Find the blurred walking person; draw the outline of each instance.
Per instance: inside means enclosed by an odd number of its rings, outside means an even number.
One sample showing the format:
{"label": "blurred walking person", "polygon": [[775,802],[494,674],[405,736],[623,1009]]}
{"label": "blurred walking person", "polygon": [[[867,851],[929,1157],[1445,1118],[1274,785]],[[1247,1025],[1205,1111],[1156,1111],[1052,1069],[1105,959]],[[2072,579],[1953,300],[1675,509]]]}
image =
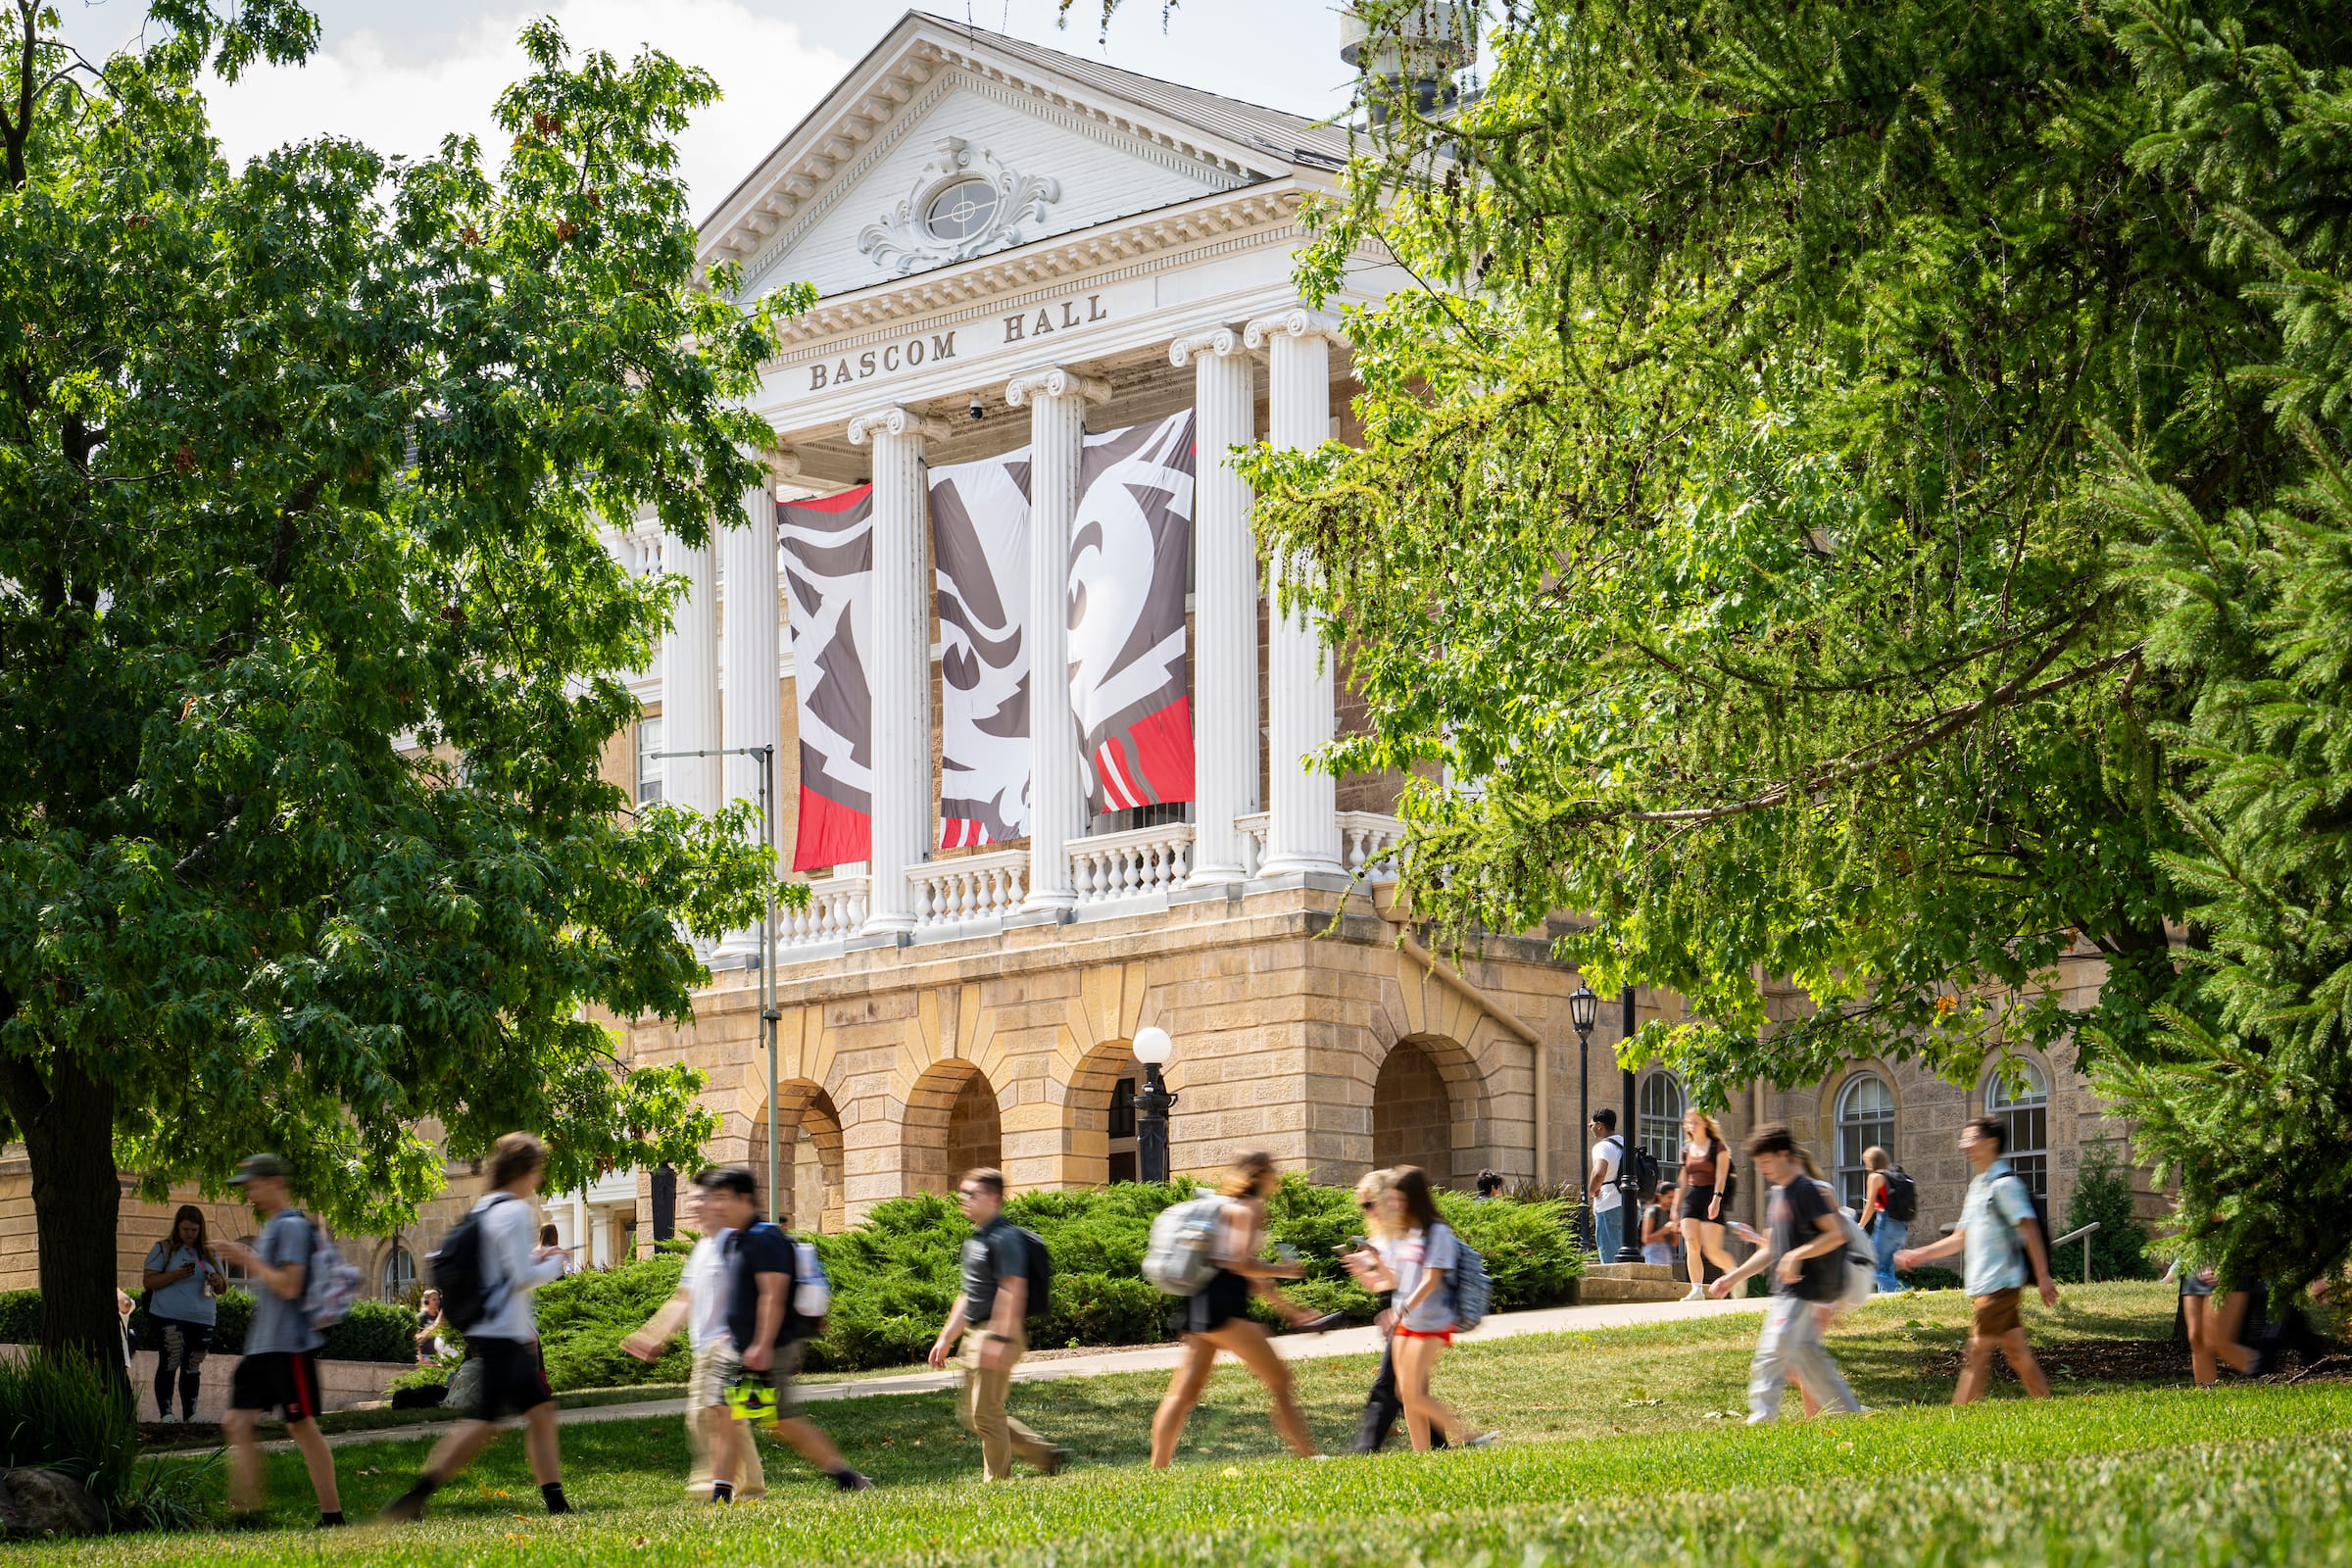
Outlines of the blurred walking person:
{"label": "blurred walking person", "polygon": [[1960,1222],[1952,1234],[1929,1246],[1897,1251],[1892,1262],[1901,1270],[1965,1252],[1963,1288],[1973,1302],[1973,1322],[1952,1402],[1963,1405],[1982,1396],[1989,1380],[1991,1358],[1996,1349],[2004,1356],[2033,1399],[2049,1397],[2049,1383],[2033,1355],[2020,1311],[2023,1288],[2033,1282],[2045,1305],[2055,1305],[2058,1295],[2031,1195],[2004,1157],[2007,1128],[1999,1118],[1984,1115],[1963,1126],[1958,1147],[1975,1172],[1965,1198]]}
{"label": "blurred walking person", "polygon": [[1184,1356],[1152,1421],[1152,1466],[1163,1470],[1171,1464],[1188,1418],[1208,1379],[1220,1349],[1235,1354],[1271,1395],[1275,1428],[1294,1454],[1308,1457],[1317,1451],[1295,1394],[1290,1369],[1275,1350],[1266,1330],[1248,1315],[1249,1297],[1254,1292],[1298,1326],[1321,1326],[1323,1321],[1286,1299],[1275,1282],[1303,1277],[1303,1267],[1294,1260],[1262,1260],[1265,1199],[1282,1181],[1272,1156],[1254,1151],[1237,1156],[1221,1184],[1222,1204],[1214,1247],[1215,1271],[1198,1293],[1185,1298]]}
{"label": "blurred walking person", "polygon": [[[715,1479],[711,1412],[725,1419],[726,1396],[721,1371],[733,1346],[726,1324],[731,1296],[724,1249],[732,1230],[714,1223],[705,1200],[707,1189],[698,1183],[690,1184],[685,1195],[687,1224],[698,1233],[671,1297],[646,1325],[623,1341],[624,1351],[649,1363],[660,1361],[680,1326],[687,1328],[691,1356],[684,1414],[690,1456],[685,1492],[699,1500],[711,1500]],[[735,1499],[754,1500],[766,1495],[764,1473],[757,1443],[744,1445],[732,1485]]]}
{"label": "blurred walking person", "polygon": [[1767,1201],[1768,1245],[1709,1287],[1715,1298],[1729,1297],[1746,1278],[1771,1268],[1772,1292],[1749,1375],[1749,1425],[1767,1424],[1778,1414],[1787,1383],[1793,1377],[1811,1402],[1832,1413],[1855,1413],[1861,1408],[1823,1341],[1821,1304],[1837,1300],[1843,1285],[1845,1233],[1834,1204],[1804,1167],[1792,1137],[1785,1125],[1767,1124],[1754,1131],[1745,1147],[1759,1178],[1771,1186]]}
{"label": "blurred walking person", "polygon": [[301,1453],[319,1507],[321,1528],[344,1525],[332,1454],[316,1421],[321,1407],[316,1355],[322,1339],[305,1309],[316,1223],[291,1203],[283,1161],[267,1153],[247,1156],[231,1179],[264,1222],[253,1245],[223,1242],[220,1253],[247,1270],[256,1288],[243,1354],[231,1375],[229,1408],[223,1423],[229,1452],[229,1506],[240,1524],[260,1523],[264,1504],[262,1459],[255,1433],[260,1415],[272,1408],[282,1410],[289,1438]]}
{"label": "blurred walking person", "polygon": [[1425,1172],[1412,1165],[1394,1167],[1375,1206],[1374,1263],[1351,1270],[1368,1291],[1392,1293],[1393,1301],[1379,1319],[1388,1333],[1397,1394],[1415,1451],[1428,1451],[1439,1434],[1450,1445],[1463,1444],[1467,1435],[1457,1414],[1432,1392],[1433,1372],[1456,1331],[1451,1276],[1458,1254],[1458,1241],[1438,1212]]}
{"label": "blurred walking person", "polygon": [[150,1249],[141,1271],[146,1306],[158,1341],[154,1390],[161,1422],[172,1418],[172,1390],[176,1382],[181,1422],[192,1421],[200,1391],[201,1373],[217,1324],[217,1298],[223,1273],[210,1242],[204,1211],[191,1203],[177,1209],[171,1235]]}

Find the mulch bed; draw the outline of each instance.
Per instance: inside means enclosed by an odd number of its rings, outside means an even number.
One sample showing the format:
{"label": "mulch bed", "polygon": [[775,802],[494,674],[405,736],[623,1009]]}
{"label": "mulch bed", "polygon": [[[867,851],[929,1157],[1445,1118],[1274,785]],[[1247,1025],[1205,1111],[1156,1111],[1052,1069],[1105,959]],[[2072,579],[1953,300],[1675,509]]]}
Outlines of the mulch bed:
{"label": "mulch bed", "polygon": [[[2035,1357],[2052,1382],[2082,1381],[2136,1383],[2186,1383],[2190,1378],[2190,1361],[2186,1342],[2167,1340],[2093,1340],[2061,1342],[2034,1347]],[[2224,1369],[2228,1381],[2272,1384],[2352,1380],[2352,1353],[2330,1352],[2308,1358],[2292,1350],[2283,1357],[2279,1371],[2249,1380]],[[1963,1364],[1963,1353],[1956,1350],[1934,1354],[1923,1361],[1924,1374],[1935,1379],[1956,1378]],[[2015,1383],[2017,1378],[2004,1357],[1993,1356],[1994,1380]]]}

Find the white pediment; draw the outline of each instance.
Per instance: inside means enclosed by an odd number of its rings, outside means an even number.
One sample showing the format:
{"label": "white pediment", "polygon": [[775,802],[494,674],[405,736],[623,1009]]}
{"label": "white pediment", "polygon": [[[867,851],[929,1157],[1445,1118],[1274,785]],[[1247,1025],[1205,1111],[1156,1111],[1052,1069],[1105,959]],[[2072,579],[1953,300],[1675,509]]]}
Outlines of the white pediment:
{"label": "white pediment", "polygon": [[1293,173],[1292,159],[1226,126],[1189,123],[1185,113],[1115,90],[1143,78],[1088,79],[1059,55],[971,33],[911,12],[705,221],[703,260],[740,264],[746,299],[803,280],[834,297]]}

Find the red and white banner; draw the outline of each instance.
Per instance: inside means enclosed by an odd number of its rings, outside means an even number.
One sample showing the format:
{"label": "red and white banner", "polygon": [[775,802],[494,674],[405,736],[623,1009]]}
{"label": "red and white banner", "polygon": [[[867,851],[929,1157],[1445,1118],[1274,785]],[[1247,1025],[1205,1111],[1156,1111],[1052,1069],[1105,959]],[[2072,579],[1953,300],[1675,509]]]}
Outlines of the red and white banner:
{"label": "red and white banner", "polygon": [[1030,816],[1030,651],[1026,635],[1030,531],[1030,452],[1025,448],[989,460],[935,467],[929,473],[930,511],[942,643],[941,848],[953,848],[1004,842],[1028,835]]}
{"label": "red and white banner", "polygon": [[1069,558],[1069,675],[1072,705],[1083,747],[1090,811],[1094,813],[1195,799],[1185,610],[1196,469],[1194,415],[1189,411],[1161,420],[1086,437]]}
{"label": "red and white banner", "polygon": [[863,658],[872,645],[873,532],[871,484],[827,497],[778,506],[778,526],[789,604],[799,730],[800,787],[793,869],[811,869],[861,861],[870,857],[872,783],[872,699]]}

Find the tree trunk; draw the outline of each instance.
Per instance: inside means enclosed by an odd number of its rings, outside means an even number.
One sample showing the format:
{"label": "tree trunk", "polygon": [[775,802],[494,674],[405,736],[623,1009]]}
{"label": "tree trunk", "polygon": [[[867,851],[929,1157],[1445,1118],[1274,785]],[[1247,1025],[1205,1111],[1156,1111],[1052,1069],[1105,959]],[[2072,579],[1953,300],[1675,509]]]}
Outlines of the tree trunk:
{"label": "tree trunk", "polygon": [[42,1345],[49,1349],[77,1348],[97,1356],[101,1364],[122,1369],[122,1344],[117,1306],[120,1182],[112,1147],[115,1095],[112,1086],[91,1079],[72,1054],[56,1053],[46,1081],[28,1061],[11,1060],[6,1071],[7,1098],[29,1159],[43,1313]]}

